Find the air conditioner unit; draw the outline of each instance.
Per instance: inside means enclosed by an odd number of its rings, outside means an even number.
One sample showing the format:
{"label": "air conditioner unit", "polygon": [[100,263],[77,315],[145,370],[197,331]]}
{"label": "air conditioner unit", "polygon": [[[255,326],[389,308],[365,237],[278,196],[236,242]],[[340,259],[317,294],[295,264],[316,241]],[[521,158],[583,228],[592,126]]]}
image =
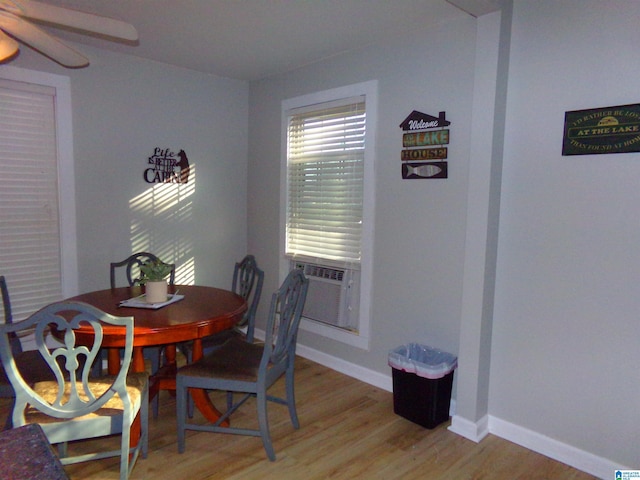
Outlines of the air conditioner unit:
{"label": "air conditioner unit", "polygon": [[332,267],[298,261],[292,261],[292,268],[302,269],[304,274],[309,280],[309,284],[303,316],[307,318],[334,326],[351,330],[357,330],[358,322],[359,288],[359,271],[350,269]]}

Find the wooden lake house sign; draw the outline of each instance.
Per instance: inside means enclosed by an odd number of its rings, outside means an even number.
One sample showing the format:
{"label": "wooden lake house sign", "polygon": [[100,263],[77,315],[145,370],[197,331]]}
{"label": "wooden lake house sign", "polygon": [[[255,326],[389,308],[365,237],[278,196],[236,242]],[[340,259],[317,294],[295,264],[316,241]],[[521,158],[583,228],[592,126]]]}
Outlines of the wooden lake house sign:
{"label": "wooden lake house sign", "polygon": [[153,155],[148,158],[147,164],[151,165],[143,171],[143,177],[147,183],[188,183],[190,171],[189,161],[186,154],[182,149],[176,154],[171,149],[156,147],[154,150]]}
{"label": "wooden lake house sign", "polygon": [[445,112],[440,112],[438,118],[415,110],[399,125],[403,132],[401,156],[402,166],[402,179],[448,178],[447,160],[448,154],[448,147],[444,146],[449,144],[450,130],[444,128],[450,125]]}

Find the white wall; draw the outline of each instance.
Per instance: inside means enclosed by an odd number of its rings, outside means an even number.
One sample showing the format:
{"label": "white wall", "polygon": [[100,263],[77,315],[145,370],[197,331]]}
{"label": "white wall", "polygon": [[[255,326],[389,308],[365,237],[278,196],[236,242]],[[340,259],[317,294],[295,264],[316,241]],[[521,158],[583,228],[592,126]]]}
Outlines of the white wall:
{"label": "white wall", "polygon": [[[490,368],[487,429],[602,477],[609,476],[615,467],[637,467],[640,459],[639,356],[637,345],[640,338],[638,276],[640,257],[635,250],[640,231],[636,213],[640,154],[562,157],[561,152],[564,111],[638,102],[637,87],[640,4],[626,0],[515,1],[510,47],[507,43],[508,66],[505,143],[493,146],[493,153],[504,151],[502,176],[494,316],[487,326],[472,325],[486,312],[487,298],[463,312],[462,302],[482,295],[463,271],[475,265],[464,262],[465,246],[477,239],[464,236],[475,231],[466,213],[491,211],[467,205],[468,171],[483,174],[473,162],[478,153],[469,146],[481,136],[470,129],[481,124],[482,111],[471,106],[484,104],[477,96],[502,94],[503,77],[486,83],[492,91],[474,90],[474,75],[491,74],[490,70],[473,70],[477,43],[475,19],[412,34],[409,40],[352,53],[250,85],[249,248],[267,268],[267,292],[277,285],[278,220],[280,133],[279,115],[281,99],[376,78],[380,86],[377,174],[376,229],[374,244],[374,289],[371,350],[366,353],[304,332],[299,343],[367,370],[388,374],[387,348],[413,340],[432,344],[469,358],[469,352],[458,352],[462,315],[474,330],[479,374]],[[413,108],[431,113],[445,110],[451,122],[450,179],[442,181],[401,181],[397,161],[400,142],[399,123]],[[468,411],[481,414],[487,403],[486,392],[476,391]],[[497,224],[489,213],[486,252],[490,254]],[[489,198],[488,184],[474,183]],[[458,378],[469,363],[461,362]]]}
{"label": "white wall", "polygon": [[[129,56],[78,46],[91,60],[90,67],[76,70],[63,68],[24,47],[13,66],[51,72],[70,77],[73,114],[80,291],[89,291],[109,287],[109,262],[123,259],[131,253],[133,245],[142,245],[161,255],[164,260],[178,263],[178,277],[193,273],[196,283],[225,287],[230,286],[234,262],[246,254],[246,204],[248,89],[247,83],[207,75]],[[185,150],[196,174],[189,184],[169,193],[168,198],[156,198],[157,204],[137,214],[132,204],[154,186],[144,181],[143,172],[155,147]],[[189,265],[196,265],[192,273]]]}
{"label": "white wall", "polygon": [[[475,32],[475,20],[469,16],[453,25],[442,25],[400,36],[395,43],[379,45],[341,56],[274,78],[251,84],[250,110],[249,185],[249,249],[266,269],[265,292],[270,292],[278,286],[279,218],[281,143],[280,121],[282,100],[310,93],[370,80],[378,80],[378,108],[374,258],[374,271],[370,351],[366,351],[301,331],[299,338],[301,344],[390,376],[391,370],[387,364],[388,350],[411,341],[429,344],[457,354],[458,348],[466,204]],[[443,110],[451,122],[451,142],[449,146],[449,179],[402,180],[401,173],[402,132],[399,125],[414,109],[436,116]],[[263,317],[268,305],[265,300],[260,308]]]}
{"label": "white wall", "polygon": [[640,154],[561,156],[564,111],[640,103],[638,80],[640,73],[640,3],[624,0],[515,1],[509,78],[496,293],[491,365],[490,415],[608,460],[619,466],[640,467],[640,247],[639,203]]}

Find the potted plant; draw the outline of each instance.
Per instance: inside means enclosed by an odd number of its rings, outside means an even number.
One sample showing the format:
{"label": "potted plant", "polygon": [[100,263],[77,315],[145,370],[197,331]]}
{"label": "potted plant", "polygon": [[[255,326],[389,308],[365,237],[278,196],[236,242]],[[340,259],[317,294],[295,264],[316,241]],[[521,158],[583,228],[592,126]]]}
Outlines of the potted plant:
{"label": "potted plant", "polygon": [[140,266],[141,276],[140,283],[145,285],[146,302],[150,303],[159,303],[167,300],[168,285],[166,279],[172,270],[172,266],[158,259],[154,261],[150,260]]}

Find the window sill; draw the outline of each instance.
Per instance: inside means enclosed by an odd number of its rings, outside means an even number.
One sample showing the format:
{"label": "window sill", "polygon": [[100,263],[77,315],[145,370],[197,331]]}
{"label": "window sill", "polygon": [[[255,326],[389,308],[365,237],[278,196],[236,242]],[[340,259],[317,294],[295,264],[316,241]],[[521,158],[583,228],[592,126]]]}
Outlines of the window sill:
{"label": "window sill", "polygon": [[299,329],[341,342],[364,350],[369,350],[369,339],[360,335],[359,333],[350,331],[312,320],[303,317]]}

